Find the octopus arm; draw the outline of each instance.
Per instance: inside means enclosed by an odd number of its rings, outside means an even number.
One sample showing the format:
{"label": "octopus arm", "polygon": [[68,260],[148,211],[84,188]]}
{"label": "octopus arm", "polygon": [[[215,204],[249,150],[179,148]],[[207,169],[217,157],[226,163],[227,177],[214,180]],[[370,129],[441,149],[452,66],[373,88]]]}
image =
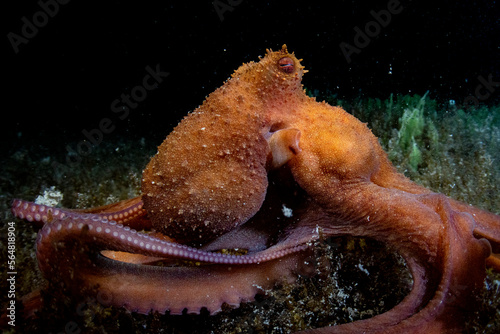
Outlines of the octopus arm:
{"label": "octopus arm", "polygon": [[459,205],[445,196],[431,192],[421,193],[407,192],[402,189],[383,187],[372,182],[366,175],[376,175],[369,172],[378,165],[372,163],[360,168],[353,169],[346,168],[346,172],[339,174],[336,169],[324,169],[322,156],[328,154],[327,147],[315,151],[305,150],[289,162],[294,179],[332,220],[329,224],[323,224],[325,236],[344,234],[369,237],[387,244],[406,259],[412,272],[415,284],[410,295],[391,311],[373,318],[344,325],[320,329],[310,333],[351,333],[355,332],[376,333],[437,333],[458,331],[463,324],[459,319],[463,319],[474,303],[474,295],[481,286],[485,275],[485,260],[491,253],[490,243],[484,239],[477,239],[473,232],[483,216],[478,214],[478,221],[470,214],[459,209]]}
{"label": "octopus arm", "polygon": [[226,264],[212,265],[197,267],[165,267],[143,266],[125,263],[117,263],[105,257],[99,257],[93,261],[96,267],[78,268],[82,281],[97,287],[107,296],[108,305],[122,306],[130,310],[145,314],[155,310],[163,314],[168,311],[172,314],[193,313],[197,314],[205,307],[211,315],[220,312],[224,303],[237,308],[242,302],[253,301],[256,294],[270,288],[278,281],[294,282],[296,275],[292,269],[299,260],[301,254],[293,254],[286,257],[264,263],[240,266],[230,266]]}
{"label": "octopus arm", "polygon": [[470,214],[453,211],[448,198],[438,194],[422,195],[419,202],[434,209],[442,223],[442,233],[435,236],[439,245],[436,256],[429,255],[429,245],[404,237],[408,231],[402,232],[400,237],[395,239],[382,231],[391,231],[395,233],[399,226],[393,228],[381,227],[376,225],[391,225],[389,221],[366,226],[346,223],[315,204],[310,207],[296,230],[311,228],[320,224],[324,237],[343,235],[366,236],[387,243],[404,257],[411,271],[414,283],[411,292],[402,302],[386,313],[367,319],[341,325],[305,331],[300,333],[410,333],[455,333],[462,329],[462,321],[473,308],[475,295],[482,285],[484,278],[484,260],[490,252],[489,243],[483,239],[479,240],[472,236],[471,229],[475,222]]}
{"label": "octopus arm", "polygon": [[[37,221],[44,219],[45,224],[38,234],[37,241],[37,251],[40,269],[49,280],[66,280],[66,288],[77,287],[71,294],[77,294],[96,287],[104,305],[125,306],[129,310],[144,313],[155,311],[162,313],[182,314],[185,310],[189,313],[199,313],[204,307],[212,314],[219,312],[224,303],[237,307],[241,302],[252,301],[256,294],[270,288],[277,282],[282,281],[293,282],[299,272],[303,272],[300,265],[309,245],[288,243],[272,249],[241,256],[213,253],[166,241],[157,237],[138,232],[115,222],[103,219],[100,213],[92,214],[53,208],[42,205],[16,200],[13,204],[13,215]],[[164,257],[166,265],[172,264],[172,259],[183,259],[205,264],[188,267],[144,265],[147,261],[137,261],[143,265],[111,259],[109,251],[129,252],[157,260]]]}
{"label": "octopus arm", "polygon": [[147,229],[151,229],[151,223],[147,217],[147,213],[143,208],[143,203],[140,195],[137,197],[102,206],[92,208],[71,210],[65,209],[66,210],[74,212],[89,213],[95,214],[104,219],[112,220],[138,230]]}

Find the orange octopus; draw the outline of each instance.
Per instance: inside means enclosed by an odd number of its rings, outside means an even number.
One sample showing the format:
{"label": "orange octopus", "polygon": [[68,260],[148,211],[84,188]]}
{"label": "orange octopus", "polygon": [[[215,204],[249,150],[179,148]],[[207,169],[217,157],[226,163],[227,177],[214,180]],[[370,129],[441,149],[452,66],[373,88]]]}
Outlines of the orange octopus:
{"label": "orange octopus", "polygon": [[[500,270],[500,259],[494,254],[500,252],[500,217],[430,191],[412,182],[395,170],[377,140],[367,126],[341,108],[318,102],[305,94],[301,82],[305,70],[298,59],[283,46],[278,52],[269,51],[260,61],[243,64],[225,84],[207,97],[203,104],[183,119],[161,145],[144,172],[141,197],[102,207],[85,210],[58,209],[20,200],[13,200],[12,211],[16,217],[43,223],[37,238],[37,255],[39,266],[45,277],[61,276],[67,285],[76,284],[70,277],[79,277],[76,289],[96,286],[108,296],[103,303],[122,307],[138,312],[199,313],[203,307],[213,314],[219,311],[224,303],[236,306],[280,281],[293,282],[298,274],[311,274],[311,268],[303,262],[320,239],[340,235],[364,236],[386,243],[404,257],[411,271],[414,283],[409,295],[391,310],[375,317],[342,325],[309,330],[303,333],[454,333],[463,330],[467,312],[473,307],[476,291],[482,287],[485,274],[485,263]],[[269,211],[281,208],[282,197],[296,197],[293,221],[280,222],[270,219]],[[276,186],[292,184],[292,196],[278,192],[269,193],[269,173],[275,173]],[[179,266],[172,258],[205,262],[204,266]],[[247,249],[245,255],[223,254],[214,250]],[[153,229],[157,232],[138,232],[134,229]],[[75,240],[86,247],[74,247]],[[162,266],[155,265],[161,259]]]}

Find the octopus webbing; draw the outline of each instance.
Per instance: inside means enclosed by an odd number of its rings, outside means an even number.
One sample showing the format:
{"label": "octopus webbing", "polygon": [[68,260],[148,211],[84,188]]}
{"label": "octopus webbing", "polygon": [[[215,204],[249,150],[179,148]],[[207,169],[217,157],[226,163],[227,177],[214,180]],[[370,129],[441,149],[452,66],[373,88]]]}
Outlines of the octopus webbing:
{"label": "octopus webbing", "polygon": [[[314,275],[308,260],[317,244],[324,238],[343,235],[362,236],[387,244],[405,259],[413,278],[413,289],[397,306],[383,314],[346,324],[309,330],[303,333],[453,333],[463,331],[467,313],[474,307],[475,293],[482,287],[486,264],[500,270],[500,217],[431,191],[414,183],[396,171],[374,135],[366,125],[339,107],[334,107],[306,95],[300,82],[305,71],[299,60],[283,46],[278,52],[269,51],[260,61],[243,64],[222,86],[208,96],[202,105],[186,116],[158,148],[158,152],[143,171],[142,196],[102,207],[80,210],[56,208],[15,199],[11,205],[15,217],[43,224],[37,236],[37,257],[40,270],[49,281],[56,276],[76,291],[95,287],[108,293],[105,303],[145,314],[151,311],[174,314],[199,313],[204,307],[212,314],[219,312],[224,304],[236,307],[279,282],[294,282],[299,274]],[[282,207],[282,197],[294,197],[294,220],[274,221],[265,212]],[[284,193],[268,191],[270,173],[275,183],[291,191]],[[244,254],[218,252],[244,248]],[[194,261],[203,265],[188,264]]]}

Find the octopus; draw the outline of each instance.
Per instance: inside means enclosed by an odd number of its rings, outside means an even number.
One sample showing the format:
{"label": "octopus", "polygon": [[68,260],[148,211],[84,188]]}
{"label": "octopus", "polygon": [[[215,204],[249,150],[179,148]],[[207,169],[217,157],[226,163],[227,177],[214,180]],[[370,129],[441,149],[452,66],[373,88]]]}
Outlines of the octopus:
{"label": "octopus", "polygon": [[[500,216],[438,194],[418,185],[396,171],[376,138],[365,124],[342,109],[307,96],[300,81],[306,71],[294,54],[285,45],[278,51],[269,50],[259,61],[242,64],[223,85],[208,96],[202,105],[187,115],[166,138],[143,172],[141,196],[105,206],[80,210],[51,207],[17,199],[12,201],[12,211],[15,216],[40,225],[36,243],[36,252],[39,268],[48,281],[57,277],[73,288],[75,294],[87,288],[96,287],[107,294],[100,302],[144,314],[154,312],[175,314],[200,313],[203,308],[212,314],[222,311],[223,304],[235,307],[254,300],[255,296],[279,282],[294,283],[299,275],[315,275],[310,259],[319,243],[332,236],[361,236],[384,243],[403,257],[411,272],[413,283],[410,293],[392,309],[374,317],[345,324],[303,331],[308,333],[454,333],[463,331],[468,314],[474,307],[475,295],[483,284],[486,266],[500,270]],[[292,219],[274,220],[272,213],[283,209],[284,202],[293,209]]]}

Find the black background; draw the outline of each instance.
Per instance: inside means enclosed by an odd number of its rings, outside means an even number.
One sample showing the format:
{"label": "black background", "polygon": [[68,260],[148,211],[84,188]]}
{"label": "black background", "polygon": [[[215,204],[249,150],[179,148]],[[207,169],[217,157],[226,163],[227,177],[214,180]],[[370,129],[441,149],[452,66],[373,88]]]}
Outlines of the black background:
{"label": "black background", "polygon": [[[88,2],[74,0],[59,6],[58,11],[16,54],[8,38],[9,33],[21,34],[23,16],[33,23],[33,15],[42,9],[37,1],[8,2],[3,5],[5,70],[4,83],[2,145],[12,149],[27,139],[35,139],[42,143],[54,137],[62,143],[84,139],[81,131],[98,127],[101,118],[110,118],[117,128],[106,137],[131,136],[153,136],[159,143],[187,112],[197,107],[207,95],[221,85],[241,63],[256,60],[265,53],[266,48],[279,49],[284,42],[299,57],[309,71],[302,82],[308,89],[336,93],[339,98],[352,99],[359,96],[386,98],[392,93],[424,93],[429,90],[429,95],[445,105],[450,98],[460,103],[468,96],[475,94],[479,76],[499,81],[500,26],[498,5],[491,1],[400,1],[403,11],[391,17],[391,22],[358,54],[352,54],[352,62],[348,64],[338,45],[342,42],[354,45],[355,27],[364,30],[366,24],[374,19],[370,12],[386,9],[389,1],[333,1],[329,2],[221,0],[232,5],[232,10],[224,11],[222,21],[211,1]],[[148,65],[154,68],[157,64],[170,75],[125,119],[120,121],[110,108],[111,102],[141,83]],[[490,104],[498,102],[500,87],[483,103]]]}

